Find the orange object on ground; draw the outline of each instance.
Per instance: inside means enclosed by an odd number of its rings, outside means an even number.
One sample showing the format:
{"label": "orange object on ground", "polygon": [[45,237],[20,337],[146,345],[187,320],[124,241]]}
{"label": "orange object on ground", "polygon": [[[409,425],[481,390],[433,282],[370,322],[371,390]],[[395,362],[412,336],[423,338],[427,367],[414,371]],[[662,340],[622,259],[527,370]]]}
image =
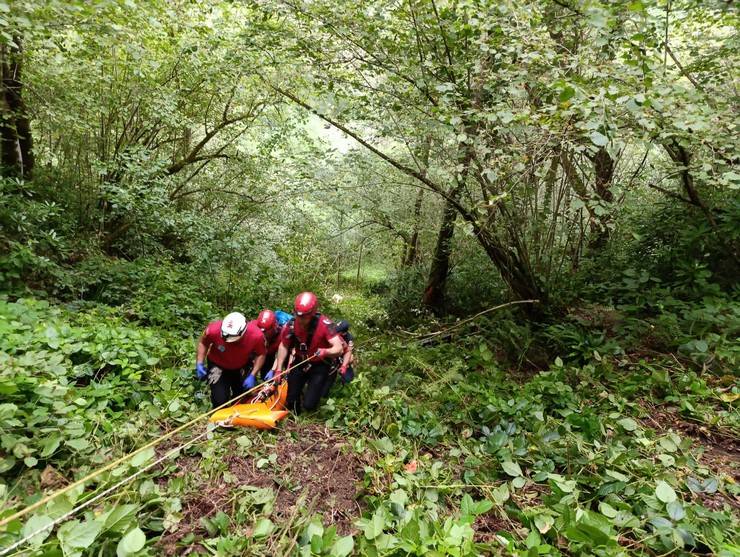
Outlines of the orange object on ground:
{"label": "orange object on ground", "polygon": [[225,426],[253,427],[259,429],[271,429],[275,427],[277,422],[286,417],[289,413],[285,408],[285,403],[287,396],[287,381],[283,381],[275,390],[262,400],[259,399],[266,394],[262,390],[253,397],[253,402],[237,405],[217,411],[210,418],[210,422]]}

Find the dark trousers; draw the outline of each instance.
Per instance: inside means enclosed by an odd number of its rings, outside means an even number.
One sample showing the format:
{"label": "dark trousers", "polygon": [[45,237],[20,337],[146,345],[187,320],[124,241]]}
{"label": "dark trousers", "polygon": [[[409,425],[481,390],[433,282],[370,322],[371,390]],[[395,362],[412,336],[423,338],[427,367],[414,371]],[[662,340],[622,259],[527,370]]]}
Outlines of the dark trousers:
{"label": "dark trousers", "polygon": [[303,410],[310,411],[315,410],[318,406],[321,398],[328,389],[327,384],[329,380],[330,367],[328,363],[320,362],[318,363],[304,364],[290,371],[287,379],[288,383],[288,390],[286,404],[287,408],[298,414]]}
{"label": "dark trousers", "polygon": [[[211,392],[211,401],[214,408],[218,407],[224,404],[228,401],[236,397],[244,392],[242,385],[243,380],[242,373],[243,370],[230,370],[222,369],[220,378],[215,382],[210,384]],[[208,361],[209,378],[212,369],[216,365]]]}
{"label": "dark trousers", "polygon": [[261,371],[260,375],[263,380],[268,372],[272,369],[276,355],[276,352],[271,354],[267,354]]}
{"label": "dark trousers", "polygon": [[327,397],[339,374],[339,369],[341,365],[341,361],[335,361],[330,364],[329,369],[329,373],[322,392],[322,397],[326,398]]}

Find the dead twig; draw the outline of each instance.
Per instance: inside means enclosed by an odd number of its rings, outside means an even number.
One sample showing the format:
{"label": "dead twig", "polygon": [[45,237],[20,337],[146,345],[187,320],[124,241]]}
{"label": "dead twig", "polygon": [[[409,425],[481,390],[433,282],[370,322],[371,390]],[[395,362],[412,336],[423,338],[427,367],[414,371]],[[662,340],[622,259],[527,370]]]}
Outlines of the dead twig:
{"label": "dead twig", "polygon": [[522,304],[539,303],[540,300],[536,299],[531,299],[529,300],[518,300],[499,305],[482,311],[470,317],[460,321],[445,329],[431,333],[426,333],[418,335],[414,335],[417,341],[420,340],[424,340],[445,334],[466,324],[476,319],[481,316],[506,307]]}

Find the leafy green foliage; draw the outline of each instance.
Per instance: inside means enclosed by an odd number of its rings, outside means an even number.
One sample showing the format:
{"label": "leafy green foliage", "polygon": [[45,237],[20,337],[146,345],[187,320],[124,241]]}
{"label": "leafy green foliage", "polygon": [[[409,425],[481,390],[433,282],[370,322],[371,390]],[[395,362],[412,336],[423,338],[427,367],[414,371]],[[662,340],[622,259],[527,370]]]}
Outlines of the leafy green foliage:
{"label": "leafy green foliage", "polygon": [[[95,3],[28,0],[0,6],[0,45],[24,80],[15,86],[27,109],[3,105],[2,121],[29,120],[36,164],[30,180],[0,177],[0,487],[1,517],[184,422],[206,408],[205,388],[191,379],[194,338],[207,321],[235,308],[251,316],[264,307],[288,308],[296,291],[319,291],[325,314],[349,318],[358,339],[358,378],[336,390],[317,415],[363,457],[362,486],[350,533],[325,523],[300,498],[289,518],[276,511],[278,488],[240,485],[228,464],[236,452],[263,472],[276,467],[275,433],[218,432],[52,531],[34,535],[30,550],[39,554],[124,556],[161,553],[171,531],[191,528],[178,544],[219,555],[297,552],[302,555],[586,555],[738,553],[737,485],[725,467],[720,439],[736,440],[740,322],[737,286],[740,220],[737,123],[733,68],[737,67],[737,13],[721,2],[674,2],[362,3],[317,1],[290,4],[103,0]],[[0,545],[32,533],[160,453],[148,451],[7,527]],[[532,308],[509,309],[463,322],[431,317],[421,303],[432,266],[448,264],[442,313],[467,316],[516,297],[540,299]],[[201,514],[188,507],[194,493],[228,493]],[[3,135],[3,165],[13,152]]]}
{"label": "leafy green foliage", "polygon": [[[40,470],[48,463],[99,463],[104,461],[110,447],[119,444],[130,447],[137,444],[153,418],[178,415],[175,405],[185,411],[192,403],[167,399],[180,391],[174,384],[182,375],[176,368],[182,361],[183,348],[191,348],[176,337],[121,326],[113,316],[103,311],[78,315],[75,324],[70,324],[65,313],[46,304],[28,299],[15,302],[0,301],[0,326],[2,330],[2,371],[0,375],[0,390],[3,394],[2,417],[2,444],[6,452],[0,466],[3,474],[14,475],[23,469]],[[116,431],[111,424],[127,413],[131,418],[128,428]],[[168,370],[163,375],[157,372],[162,369]]]}
{"label": "leafy green foliage", "polygon": [[[707,424],[719,424],[729,432],[737,428],[738,415],[727,398],[717,396],[725,389],[713,387],[695,373],[660,360],[631,362],[627,352],[603,350],[594,358],[593,345],[557,360],[551,369],[520,382],[501,370],[477,332],[469,331],[455,344],[382,343],[371,347],[357,390],[350,394],[343,390],[321,415],[329,422],[370,437],[355,440],[356,451],[375,451],[378,461],[366,471],[365,490],[377,495],[359,525],[362,531],[359,546],[367,553],[401,551],[411,554],[479,554],[484,548],[525,555],[534,548],[543,555],[565,551],[578,554],[622,555],[637,546],[658,552],[675,551],[729,550],[740,527],[727,502],[720,508],[706,506],[703,498],[719,492],[733,498],[739,490],[731,477],[698,461],[695,440],[681,434],[656,430],[637,401],[648,399],[679,405],[681,416]],[[482,513],[502,513],[522,526],[499,530],[489,545],[480,545],[466,525],[475,525],[472,493],[484,494]],[[568,351],[568,342],[587,327],[579,322],[545,330],[546,339],[558,332]],[[497,328],[494,321],[485,327],[487,337]],[[506,318],[497,325],[505,331],[510,325]],[[530,333],[533,345],[541,342],[536,333]],[[625,333],[616,325],[617,336]]]}

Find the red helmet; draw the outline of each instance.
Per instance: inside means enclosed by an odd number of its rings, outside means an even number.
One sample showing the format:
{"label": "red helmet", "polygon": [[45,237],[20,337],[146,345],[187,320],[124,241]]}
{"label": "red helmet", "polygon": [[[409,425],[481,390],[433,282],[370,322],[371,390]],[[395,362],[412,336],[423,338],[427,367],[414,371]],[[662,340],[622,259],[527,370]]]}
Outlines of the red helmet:
{"label": "red helmet", "polygon": [[294,307],[295,314],[298,316],[307,315],[312,315],[317,312],[318,300],[315,294],[311,292],[303,292],[296,297]]}
{"label": "red helmet", "polygon": [[274,312],[268,309],[265,309],[260,312],[257,319],[257,324],[260,329],[264,331],[272,330],[276,325],[276,317]]}

